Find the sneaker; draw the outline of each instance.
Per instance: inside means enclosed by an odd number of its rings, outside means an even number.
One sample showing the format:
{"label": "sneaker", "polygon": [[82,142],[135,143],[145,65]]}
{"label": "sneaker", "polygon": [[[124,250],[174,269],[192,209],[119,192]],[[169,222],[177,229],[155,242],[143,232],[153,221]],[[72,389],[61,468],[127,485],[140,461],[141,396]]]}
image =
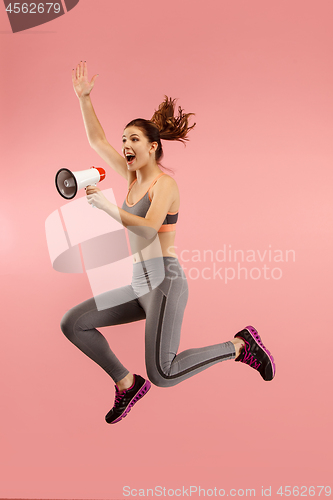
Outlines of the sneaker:
{"label": "sneaker", "polygon": [[269,381],[273,379],[276,371],[274,359],[270,352],[268,350],[263,344],[259,335],[255,328],[251,326],[247,326],[246,328],[239,332],[233,337],[242,339],[245,343],[245,347],[241,350],[240,354],[236,360],[247,364],[258,371],[265,381]]}
{"label": "sneaker", "polygon": [[115,385],[116,392],[114,406],[108,413],[105,417],[106,423],[113,424],[118,422],[122,419],[126,417],[129,412],[136,402],[140,399],[147,393],[151,386],[150,380],[146,380],[140,376],[134,374],[134,382],[132,386],[128,389],[120,393],[118,387]]}

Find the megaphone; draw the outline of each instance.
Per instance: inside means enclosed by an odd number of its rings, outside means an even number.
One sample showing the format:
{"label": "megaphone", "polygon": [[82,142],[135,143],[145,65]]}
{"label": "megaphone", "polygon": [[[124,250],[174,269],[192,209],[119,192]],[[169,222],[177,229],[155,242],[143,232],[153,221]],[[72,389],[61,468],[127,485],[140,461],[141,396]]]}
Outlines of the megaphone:
{"label": "megaphone", "polygon": [[78,190],[97,183],[104,179],[106,174],[104,169],[100,167],[91,167],[90,169],[76,172],[73,172],[68,169],[64,168],[60,169],[57,173],[55,179],[56,188],[61,196],[66,199],[71,199],[75,197]]}

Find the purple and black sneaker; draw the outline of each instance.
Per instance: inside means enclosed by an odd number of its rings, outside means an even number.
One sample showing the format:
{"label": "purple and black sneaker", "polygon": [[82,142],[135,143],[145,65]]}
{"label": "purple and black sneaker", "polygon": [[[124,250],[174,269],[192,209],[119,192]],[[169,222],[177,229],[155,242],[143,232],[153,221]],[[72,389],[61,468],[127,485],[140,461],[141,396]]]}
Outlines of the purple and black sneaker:
{"label": "purple and black sneaker", "polygon": [[246,344],[235,361],[239,361],[247,364],[259,372],[265,381],[269,381],[273,379],[276,371],[274,359],[270,352],[268,350],[263,344],[257,330],[252,326],[247,326],[246,328],[239,332],[234,336],[243,340]]}
{"label": "purple and black sneaker", "polygon": [[150,380],[146,380],[139,375],[134,375],[134,382],[132,386],[128,389],[120,393],[118,387],[115,385],[116,394],[113,408],[109,411],[105,417],[106,423],[113,424],[118,422],[122,419],[126,417],[129,412],[136,402],[140,399],[147,393],[151,386]]}

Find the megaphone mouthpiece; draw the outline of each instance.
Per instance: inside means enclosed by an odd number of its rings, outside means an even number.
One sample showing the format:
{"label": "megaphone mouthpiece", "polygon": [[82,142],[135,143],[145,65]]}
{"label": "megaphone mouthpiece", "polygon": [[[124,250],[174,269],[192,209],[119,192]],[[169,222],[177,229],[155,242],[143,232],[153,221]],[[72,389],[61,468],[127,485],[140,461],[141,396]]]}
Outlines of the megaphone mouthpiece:
{"label": "megaphone mouthpiece", "polygon": [[65,180],[64,181],[64,186],[67,188],[75,186],[75,182],[73,178],[69,178]]}

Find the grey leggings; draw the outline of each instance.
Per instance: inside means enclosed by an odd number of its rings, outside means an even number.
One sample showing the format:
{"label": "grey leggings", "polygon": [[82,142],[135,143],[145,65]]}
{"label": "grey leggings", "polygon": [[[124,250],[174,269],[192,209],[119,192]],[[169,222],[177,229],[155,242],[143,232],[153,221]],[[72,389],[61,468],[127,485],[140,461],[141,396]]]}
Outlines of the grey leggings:
{"label": "grey leggings", "polygon": [[[111,349],[105,338],[96,328],[123,324],[146,319],[145,334],[145,356],[147,375],[152,383],[161,387],[171,387],[215,364],[224,360],[235,358],[235,348],[231,341],[206,347],[189,349],[177,354],[184,311],[188,297],[188,286],[184,272],[176,258],[163,256],[164,280],[156,281],[156,259],[134,263],[132,284],[103,294],[106,301],[111,305],[113,300],[117,304],[98,311],[94,297],[89,299],[69,310],[62,319],[61,328],[66,337],[82,351],[99,365],[117,382],[124,378],[129,372],[120,362]],[[118,304],[120,295],[126,297],[126,302]],[[154,280],[160,284],[155,287]]]}

